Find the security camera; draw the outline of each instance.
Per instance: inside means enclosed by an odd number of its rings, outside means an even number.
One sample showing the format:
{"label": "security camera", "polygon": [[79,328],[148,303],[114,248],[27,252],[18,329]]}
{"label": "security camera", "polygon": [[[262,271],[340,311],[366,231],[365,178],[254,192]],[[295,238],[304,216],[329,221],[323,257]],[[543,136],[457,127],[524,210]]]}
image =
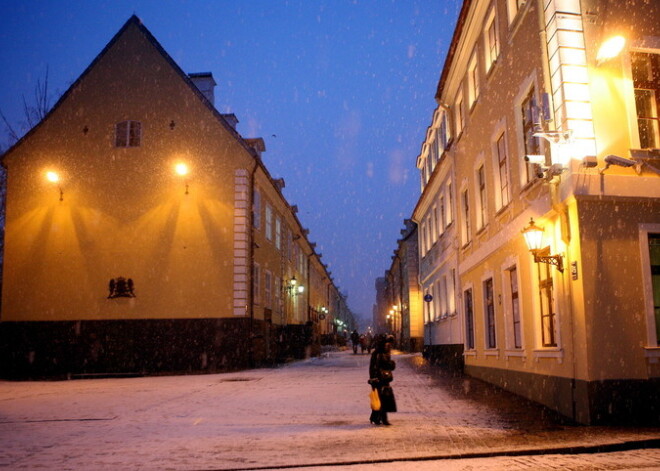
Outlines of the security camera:
{"label": "security camera", "polygon": [[545,155],[541,154],[532,154],[530,155],[526,155],[524,156],[524,160],[529,163],[536,164],[545,164]]}
{"label": "security camera", "polygon": [[623,157],[611,154],[604,158],[605,163],[609,166],[610,165],[615,165],[625,167],[631,167],[638,163],[634,160]]}
{"label": "security camera", "polygon": [[545,171],[548,169],[537,163],[532,163],[531,168],[532,174],[536,176],[536,178],[537,178],[541,179],[545,177]]}

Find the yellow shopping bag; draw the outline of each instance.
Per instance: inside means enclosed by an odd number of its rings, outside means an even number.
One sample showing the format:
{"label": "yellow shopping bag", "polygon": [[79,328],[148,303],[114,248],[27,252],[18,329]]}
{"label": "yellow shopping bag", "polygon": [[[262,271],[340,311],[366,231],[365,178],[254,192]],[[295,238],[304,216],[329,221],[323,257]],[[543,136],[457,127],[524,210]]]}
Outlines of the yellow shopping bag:
{"label": "yellow shopping bag", "polygon": [[381,408],[381,404],[377,389],[372,389],[370,393],[369,394],[371,409],[375,411],[379,411]]}

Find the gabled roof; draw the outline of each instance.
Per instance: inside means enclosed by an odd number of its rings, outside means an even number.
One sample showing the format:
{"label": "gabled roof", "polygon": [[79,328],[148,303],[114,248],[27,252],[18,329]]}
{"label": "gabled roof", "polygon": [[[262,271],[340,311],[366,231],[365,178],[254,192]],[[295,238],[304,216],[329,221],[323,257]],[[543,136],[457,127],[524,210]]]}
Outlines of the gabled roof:
{"label": "gabled roof", "polygon": [[110,41],[76,80],[59,99],[42,120],[30,130],[18,141],[5,152],[1,157],[4,165],[4,160],[13,150],[19,146],[39,128],[50,117],[78,86],[81,82],[130,27],[135,26],[157,50],[184,82],[186,82],[191,90],[206,106],[214,115],[218,121],[230,134],[234,136],[251,155],[256,158],[258,157],[256,151],[248,144],[225,118],[215,108],[204,95],[195,85],[190,78],[178,65],[164,49],[161,45],[136,15],[132,15]]}

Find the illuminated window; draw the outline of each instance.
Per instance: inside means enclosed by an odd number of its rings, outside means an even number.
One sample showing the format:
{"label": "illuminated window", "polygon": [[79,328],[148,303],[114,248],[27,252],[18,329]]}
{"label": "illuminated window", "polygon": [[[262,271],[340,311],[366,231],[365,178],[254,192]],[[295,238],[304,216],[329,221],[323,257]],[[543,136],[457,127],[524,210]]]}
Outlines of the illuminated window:
{"label": "illuminated window", "polygon": [[490,71],[498,56],[500,51],[500,47],[498,31],[496,19],[495,8],[493,7],[488,15],[484,30],[485,61],[486,71]]}
{"label": "illuminated window", "polygon": [[476,173],[477,185],[477,202],[478,206],[477,211],[477,226],[479,230],[485,227],[487,219],[487,215],[486,211],[487,207],[486,190],[486,181],[485,174],[484,165],[481,165],[478,169]]}
{"label": "illuminated window", "polygon": [[497,154],[498,172],[499,198],[499,209],[509,204],[510,200],[510,190],[508,172],[509,174],[508,165],[508,160],[506,146],[505,133],[502,133],[497,140],[495,148]]}
{"label": "illuminated window", "polygon": [[484,291],[484,308],[486,331],[486,348],[493,349],[497,347],[496,339],[495,318],[494,298],[493,287],[493,281],[491,277],[483,283]]}
{"label": "illuminated window", "polygon": [[118,122],[115,129],[115,147],[136,147],[140,146],[141,140],[141,123],[137,121],[128,121]]}
{"label": "illuminated window", "polygon": [[640,147],[644,149],[651,148],[660,148],[660,123],[658,111],[660,107],[660,54],[633,52],[632,57],[632,70],[640,143]]}
{"label": "illuminated window", "polygon": [[[650,267],[650,278],[653,296],[653,301],[655,328],[655,342],[652,341],[652,335],[651,338],[651,342],[655,346],[660,346],[660,233],[648,233],[648,244]],[[652,321],[648,323],[652,325]]]}
{"label": "illuminated window", "polygon": [[553,284],[550,270],[552,265],[544,263],[535,264],[538,268],[541,327],[542,347],[557,347],[556,337],[555,314],[553,307]]}
{"label": "illuminated window", "polygon": [[467,78],[468,82],[468,100],[469,106],[471,109],[478,97],[480,92],[479,86],[478,67],[477,55],[477,51],[475,50],[470,61],[468,68]]}

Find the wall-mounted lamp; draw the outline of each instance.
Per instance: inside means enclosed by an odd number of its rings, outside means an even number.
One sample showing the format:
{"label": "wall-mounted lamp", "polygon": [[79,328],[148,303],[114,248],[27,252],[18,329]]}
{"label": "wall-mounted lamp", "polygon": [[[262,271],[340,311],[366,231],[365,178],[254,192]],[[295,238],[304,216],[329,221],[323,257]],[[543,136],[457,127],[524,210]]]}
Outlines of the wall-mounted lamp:
{"label": "wall-mounted lamp", "polygon": [[626,40],[623,36],[618,35],[610,38],[603,42],[599,49],[597,53],[597,65],[601,65],[602,63],[614,58],[621,53],[625,46]]}
{"label": "wall-mounted lamp", "polygon": [[522,230],[528,249],[534,257],[535,263],[545,263],[557,266],[556,267],[559,272],[563,272],[563,258],[561,254],[550,255],[550,246],[542,247],[543,237],[543,229],[535,224],[533,218],[530,218],[530,222],[528,226]]}
{"label": "wall-mounted lamp", "polygon": [[303,285],[298,285],[298,283],[295,277],[295,276],[286,284],[286,289],[290,296],[295,296],[299,295],[303,293],[305,289]]}
{"label": "wall-mounted lamp", "polygon": [[[189,174],[189,169],[187,165],[184,163],[179,162],[175,166],[175,172],[179,175],[183,177],[184,177]],[[189,188],[188,181],[186,178],[185,183],[185,194],[188,195],[189,193]]]}
{"label": "wall-mounted lamp", "polygon": [[59,201],[63,201],[63,191],[61,185],[59,184],[60,178],[58,174],[56,172],[52,171],[47,171],[46,174],[46,178],[48,181],[58,185],[59,192],[60,194]]}

